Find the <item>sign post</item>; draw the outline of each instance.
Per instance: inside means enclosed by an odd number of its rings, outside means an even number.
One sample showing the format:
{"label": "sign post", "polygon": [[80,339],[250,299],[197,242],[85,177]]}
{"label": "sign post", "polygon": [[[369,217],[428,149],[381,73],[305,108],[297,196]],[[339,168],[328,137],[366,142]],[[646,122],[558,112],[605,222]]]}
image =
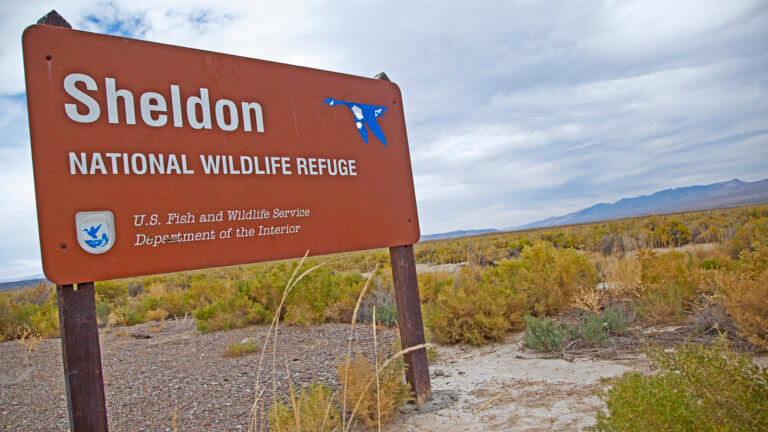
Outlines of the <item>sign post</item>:
{"label": "sign post", "polygon": [[[25,72],[42,261],[46,277],[57,284],[70,416],[73,430],[106,430],[106,414],[95,313],[93,281],[301,257],[308,249],[312,255],[389,247],[403,348],[423,343],[424,338],[412,245],[418,241],[420,234],[401,92],[384,74],[374,79],[75,30],[54,10],[22,34]],[[408,375],[419,403],[431,396],[425,349],[407,355]],[[81,411],[93,417],[80,423]]]}
{"label": "sign post", "polygon": [[[425,340],[413,246],[413,244],[390,247],[390,259],[393,278],[394,291],[398,313],[398,322],[401,338],[402,349],[424,344]],[[404,355],[404,360],[407,365],[406,379],[412,388],[418,405],[431,398],[431,390],[426,349],[422,349]],[[387,74],[383,72],[375,76],[376,79],[390,81]]]}

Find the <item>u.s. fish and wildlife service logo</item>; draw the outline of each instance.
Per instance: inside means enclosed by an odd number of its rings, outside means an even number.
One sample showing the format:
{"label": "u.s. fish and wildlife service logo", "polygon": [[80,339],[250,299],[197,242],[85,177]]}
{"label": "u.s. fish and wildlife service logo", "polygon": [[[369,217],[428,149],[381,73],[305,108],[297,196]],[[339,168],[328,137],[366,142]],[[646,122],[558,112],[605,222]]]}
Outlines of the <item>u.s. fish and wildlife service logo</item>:
{"label": "u.s. fish and wildlife service logo", "polygon": [[91,254],[101,254],[111,249],[115,242],[115,233],[114,218],[112,212],[108,211],[90,211],[86,212],[78,212],[76,215],[76,225],[78,242],[82,249]]}

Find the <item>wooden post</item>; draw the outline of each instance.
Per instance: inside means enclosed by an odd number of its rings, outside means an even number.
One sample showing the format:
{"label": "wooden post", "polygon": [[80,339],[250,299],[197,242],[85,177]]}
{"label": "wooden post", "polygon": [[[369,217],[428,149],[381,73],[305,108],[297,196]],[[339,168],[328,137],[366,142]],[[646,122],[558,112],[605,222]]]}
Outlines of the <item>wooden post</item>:
{"label": "wooden post", "polygon": [[[98,329],[96,318],[94,282],[79,283],[76,290],[72,285],[57,285],[57,297],[62,349],[63,365],[70,426],[71,432],[106,432],[108,427]],[[71,29],[71,25],[54,10],[38,20],[37,24],[51,25]]]}
{"label": "wooden post", "polygon": [[78,289],[74,289],[72,285],[57,285],[57,298],[58,302],[63,363],[70,427],[71,432],[90,431],[99,432],[108,430],[107,417],[100,352],[99,337],[96,318],[94,282],[77,284]]}
{"label": "wooden post", "polygon": [[[425,343],[424,329],[422,319],[413,245],[405,245],[403,246],[390,247],[390,255],[395,296],[398,313],[398,322],[401,338],[402,347],[406,348]],[[411,385],[416,397],[416,403],[420,404],[425,401],[431,399],[431,387],[426,353],[426,349],[421,349],[403,356],[407,365],[406,379]]]}
{"label": "wooden post", "polygon": [[[425,343],[424,330],[421,309],[413,245],[404,245],[402,246],[390,247],[390,256],[395,296],[398,313],[398,325],[400,330],[402,349]],[[420,405],[424,401],[431,399],[431,386],[426,353],[426,349],[421,349],[405,355],[404,358],[407,365],[406,379],[411,385],[416,397],[416,403]],[[386,73],[382,72],[373,77],[376,79],[390,81]]]}

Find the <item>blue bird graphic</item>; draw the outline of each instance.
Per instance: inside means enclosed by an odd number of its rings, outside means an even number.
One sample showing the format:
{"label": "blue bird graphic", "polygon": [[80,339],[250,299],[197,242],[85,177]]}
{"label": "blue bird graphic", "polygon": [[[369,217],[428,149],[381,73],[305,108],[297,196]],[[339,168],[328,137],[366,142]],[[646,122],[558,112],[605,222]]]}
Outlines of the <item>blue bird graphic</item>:
{"label": "blue bird graphic", "polygon": [[106,233],[102,233],[101,239],[98,237],[98,233],[102,225],[101,223],[97,226],[92,226],[88,228],[83,230],[87,234],[93,239],[89,240],[84,240],[87,245],[93,248],[104,246],[109,243],[109,239]]}
{"label": "blue bird graphic", "polygon": [[355,120],[355,125],[364,142],[368,144],[368,133],[366,127],[386,146],[387,144],[384,134],[377,122],[376,118],[386,116],[382,113],[389,108],[386,107],[336,100],[330,97],[323,102],[331,106],[338,105],[343,105],[349,108],[353,115]]}
{"label": "blue bird graphic", "polygon": [[102,224],[97,225],[99,226],[92,226],[87,229],[83,229],[91,238],[97,239],[98,238],[97,234],[102,225]]}

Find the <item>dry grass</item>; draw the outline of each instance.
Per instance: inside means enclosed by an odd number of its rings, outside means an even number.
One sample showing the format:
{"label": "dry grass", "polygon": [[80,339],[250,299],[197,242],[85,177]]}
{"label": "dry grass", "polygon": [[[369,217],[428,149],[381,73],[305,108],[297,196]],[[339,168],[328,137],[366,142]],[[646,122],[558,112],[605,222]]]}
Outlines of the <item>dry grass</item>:
{"label": "dry grass", "polygon": [[225,357],[233,358],[253,353],[258,350],[258,345],[250,342],[244,343],[234,343],[227,345],[225,353]]}
{"label": "dry grass", "polygon": [[[409,388],[405,385],[403,377],[404,367],[401,356],[414,351],[426,348],[426,343],[402,350],[380,364],[375,354],[372,364],[359,353],[353,360],[351,354],[351,336],[346,358],[337,366],[337,373],[342,384],[341,394],[333,392],[318,382],[297,391],[288,373],[290,397],[287,401],[278,399],[276,372],[279,344],[277,340],[280,313],[288,295],[300,280],[322,264],[313,267],[296,276],[305,261],[306,255],[296,267],[284,290],[280,304],[267,331],[259,360],[255,388],[255,395],[250,414],[249,431],[258,432],[266,430],[268,424],[272,431],[349,431],[354,425],[362,423],[368,426],[380,425],[394,418],[401,403],[408,399]],[[266,414],[264,396],[267,390],[260,387],[260,380],[270,336],[272,349],[272,409]],[[357,299],[350,325],[350,335],[353,335],[362,301],[370,285],[374,271],[367,280]],[[374,347],[378,343],[376,339],[376,324],[374,319]],[[341,413],[336,409],[335,400],[341,405]]]}
{"label": "dry grass", "polygon": [[150,321],[163,321],[168,317],[169,313],[165,310],[161,308],[157,308],[147,312],[145,315],[145,320],[149,322]]}
{"label": "dry grass", "polygon": [[19,338],[17,339],[19,343],[23,346],[25,350],[23,363],[26,364],[28,360],[30,353],[36,349],[42,341],[42,337],[37,333],[33,331],[27,326],[23,326],[18,329]]}
{"label": "dry grass", "polygon": [[367,426],[371,427],[390,422],[397,413],[399,406],[408,399],[408,387],[403,381],[404,366],[402,361],[391,362],[388,367],[384,368],[371,363],[363,355],[358,353],[350,362],[345,361],[340,364],[337,370],[338,377],[346,376],[345,397],[345,406],[354,406],[355,408],[349,418],[347,425],[354,424],[353,420],[355,416]]}

